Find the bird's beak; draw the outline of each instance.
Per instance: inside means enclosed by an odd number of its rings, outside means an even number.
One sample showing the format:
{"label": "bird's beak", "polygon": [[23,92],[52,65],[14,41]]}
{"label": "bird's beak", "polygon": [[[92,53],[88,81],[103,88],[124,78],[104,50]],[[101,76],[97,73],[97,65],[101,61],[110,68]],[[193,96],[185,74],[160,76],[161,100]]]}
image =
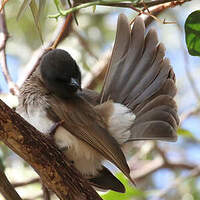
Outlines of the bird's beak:
{"label": "bird's beak", "polygon": [[80,84],[78,80],[74,78],[71,78],[70,82],[70,86],[74,87],[82,91],[81,85]]}

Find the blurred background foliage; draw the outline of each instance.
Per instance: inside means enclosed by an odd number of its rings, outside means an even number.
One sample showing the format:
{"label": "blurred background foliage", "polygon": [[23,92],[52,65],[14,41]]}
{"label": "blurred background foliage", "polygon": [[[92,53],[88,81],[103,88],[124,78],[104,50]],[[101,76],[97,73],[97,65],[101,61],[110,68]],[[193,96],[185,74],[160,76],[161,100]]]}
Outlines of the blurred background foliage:
{"label": "blurred background foliage", "polygon": [[[200,120],[199,116],[200,110],[200,78],[200,58],[190,56],[187,51],[185,41],[184,28],[184,24],[188,15],[193,11],[200,8],[200,0],[193,0],[180,6],[165,11],[160,14],[158,18],[176,22],[176,24],[162,24],[155,20],[150,26],[157,30],[159,36],[159,40],[165,44],[166,48],[166,55],[170,60],[176,74],[178,91],[176,98],[180,115],[182,120],[180,127],[178,131],[179,137],[177,143],[155,142],[138,142],[133,144],[133,150],[130,154],[130,164],[133,176],[136,176],[137,184],[136,188],[131,186],[122,174],[118,172],[117,176],[126,186],[127,190],[127,194],[120,194],[113,192],[101,193],[104,200],[129,200],[133,199],[142,200],[172,200],[176,199],[187,200],[200,200],[200,171],[198,167],[200,163]],[[74,21],[69,36],[57,47],[67,50],[78,63],[81,67],[84,79],[97,64],[104,54],[108,53],[112,47],[115,35],[117,18],[120,13],[125,13],[131,21],[138,12],[125,8],[120,8],[97,6],[94,13],[93,11],[94,7],[79,10],[76,14],[78,25]],[[9,39],[6,47],[8,67],[13,81],[19,83],[26,67],[37,49],[45,47],[46,42],[50,41],[61,19],[49,18],[48,15],[53,15],[58,13],[56,6],[54,1],[46,1],[44,9],[40,16],[39,20],[42,36],[44,43],[42,44],[38,31],[34,23],[33,16],[30,8],[27,8],[22,16],[17,20],[17,14],[23,1],[17,0],[8,2],[5,7],[6,20],[9,34]],[[42,192],[40,183],[36,174],[31,167],[5,146],[4,144],[0,143],[0,165],[4,170],[11,183],[13,183],[17,191],[23,199],[33,199],[38,200],[42,199]],[[16,96],[11,95],[4,77],[0,70],[0,98],[4,100],[9,106],[14,107],[18,104]],[[116,173],[114,166],[109,167]],[[51,199],[57,199],[54,194]],[[0,199],[4,198],[0,194]]]}

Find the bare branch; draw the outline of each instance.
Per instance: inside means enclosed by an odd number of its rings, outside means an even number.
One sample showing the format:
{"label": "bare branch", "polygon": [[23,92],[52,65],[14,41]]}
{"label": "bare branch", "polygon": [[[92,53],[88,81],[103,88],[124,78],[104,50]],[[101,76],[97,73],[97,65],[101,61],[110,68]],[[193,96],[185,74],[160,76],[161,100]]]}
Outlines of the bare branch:
{"label": "bare branch", "polygon": [[[8,39],[8,34],[7,27],[5,19],[4,9],[2,9],[0,13],[0,66],[1,64],[2,71],[6,80],[7,81],[10,92],[14,95],[18,95],[19,93],[19,92],[18,88],[14,82],[13,82],[8,70],[6,56],[6,51],[5,51],[7,39]],[[1,7],[3,2],[2,0],[1,0]]]}
{"label": "bare branch", "polygon": [[93,57],[97,60],[98,58],[91,50],[89,46],[87,41],[82,37],[80,33],[78,33],[78,30],[77,32],[74,28],[73,31],[74,35],[75,33],[75,37],[76,35],[81,45],[83,46],[84,50],[85,50]]}
{"label": "bare branch", "polygon": [[195,115],[200,114],[200,106],[196,107],[196,108],[189,111],[180,115],[180,122],[183,123],[183,121],[184,121],[190,117],[191,116]]}
{"label": "bare branch", "polygon": [[176,3],[180,5],[186,2],[191,1],[193,0],[154,0],[156,1],[144,2],[146,1],[140,2],[137,3],[137,7],[144,7],[144,4],[148,7],[156,6],[161,4],[170,3]]}
{"label": "bare branch", "polygon": [[13,186],[11,185],[6,176],[0,167],[0,192],[3,196],[4,196],[6,200],[22,200],[18,194],[15,190]]}
{"label": "bare branch", "polygon": [[156,158],[151,161],[149,161],[145,164],[142,165],[136,169],[131,171],[131,177],[135,179],[137,183],[137,181],[139,181],[147,176],[160,169],[165,168],[172,169],[172,170],[176,169],[180,169],[185,170],[185,169],[190,170],[196,169],[197,165],[194,165],[183,162],[171,162],[169,161],[166,163],[161,156],[157,156]]}
{"label": "bare branch", "polygon": [[20,116],[11,109],[4,103],[0,100],[0,140],[31,165],[39,175],[43,183],[47,187],[51,190],[62,200],[101,200],[100,196],[99,196],[89,184],[73,166],[62,153],[58,149],[51,140],[49,140],[42,134],[33,127],[28,123]]}
{"label": "bare branch", "polygon": [[[149,15],[149,13],[145,13],[145,12],[138,9],[138,8],[151,7],[156,5],[160,5],[166,3],[170,3],[173,5],[174,2],[177,5],[181,5],[186,2],[190,1],[192,0],[160,0],[148,2],[136,2],[126,3],[122,3],[121,0],[116,0],[115,2],[109,1],[98,0],[96,1],[75,1],[75,6],[70,8],[66,10],[61,10],[61,9],[57,7],[58,11],[58,14],[52,15],[49,17],[53,18],[57,18],[61,16],[65,16],[68,14],[74,13],[75,12],[81,9],[93,6],[97,6],[101,5],[102,6],[121,7],[130,8],[140,13],[146,14]],[[145,7],[144,5],[145,3]],[[157,3],[154,3],[155,2]]]}
{"label": "bare branch", "polygon": [[53,49],[55,49],[62,40],[69,34],[69,29],[70,31],[69,26],[71,25],[72,19],[72,14],[70,14],[66,16],[65,19],[64,23],[58,35],[54,41],[50,48]]}
{"label": "bare branch", "polygon": [[142,166],[142,167],[135,170],[131,171],[131,177],[135,179],[133,180],[136,180],[136,182],[142,179],[151,174],[159,169],[160,169],[164,166],[164,162],[162,158],[163,157],[156,157],[154,160],[150,161],[146,164]]}
{"label": "bare branch", "polygon": [[[135,179],[137,181],[141,181],[139,180],[143,179],[149,175],[150,175],[158,170],[163,168],[167,168],[172,170],[176,169],[187,170],[191,170],[195,169],[198,165],[194,164],[189,164],[183,161],[173,162],[168,159],[166,155],[166,152],[157,145],[157,142],[154,142],[154,146],[148,149],[148,152],[151,152],[154,148],[158,154],[153,160],[149,161],[144,161],[137,158],[139,158],[141,153],[139,154],[134,155],[134,157],[129,161],[129,165],[131,170],[131,177]],[[133,163],[137,163],[136,165]],[[135,170],[134,168],[135,165]]]}
{"label": "bare branch", "polygon": [[8,1],[9,0],[2,0],[2,2],[0,6],[0,13],[2,11],[5,5]]}
{"label": "bare branch", "polygon": [[83,88],[94,89],[96,88],[99,83],[103,81],[110,58],[111,54],[111,52],[107,52],[101,57],[97,63],[92,69],[91,71],[87,73],[87,74],[83,79],[82,84]]}
{"label": "bare branch", "polygon": [[31,184],[37,183],[41,181],[40,180],[39,178],[35,178],[33,179],[28,181],[16,183],[12,183],[13,187],[20,187],[25,186]]}
{"label": "bare branch", "polygon": [[198,165],[197,167],[190,171],[188,175],[186,176],[181,176],[177,178],[166,188],[160,191],[153,199],[158,200],[162,199],[171,189],[175,188],[180,184],[184,182],[184,180],[194,177],[199,176],[200,174],[200,168]]}

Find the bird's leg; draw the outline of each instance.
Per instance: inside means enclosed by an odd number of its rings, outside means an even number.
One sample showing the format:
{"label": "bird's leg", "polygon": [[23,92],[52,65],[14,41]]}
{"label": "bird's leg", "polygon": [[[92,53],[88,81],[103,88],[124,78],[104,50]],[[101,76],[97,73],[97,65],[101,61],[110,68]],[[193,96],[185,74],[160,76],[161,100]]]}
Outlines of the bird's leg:
{"label": "bird's leg", "polygon": [[60,121],[55,123],[49,130],[46,134],[47,135],[47,139],[54,143],[55,143],[54,138],[54,134],[55,136],[56,130],[57,130],[59,126],[60,126],[65,122],[62,120]]}
{"label": "bird's leg", "polygon": [[[54,138],[56,132],[60,125],[61,126],[62,126],[64,122],[63,120],[56,122],[50,129],[48,133],[49,137],[47,138],[50,140],[54,143],[55,143]],[[68,150],[68,146],[63,146],[65,147],[58,148],[63,152],[69,151]],[[70,162],[73,166],[74,162],[74,161],[70,161]]]}
{"label": "bird's leg", "polygon": [[[63,126],[61,125],[65,122],[62,120],[57,122],[50,128],[50,129],[48,133],[49,137],[49,139],[53,141],[54,143],[54,136],[57,130],[60,126]],[[64,152],[68,150],[68,149],[67,145],[66,147],[58,148],[63,152]]]}

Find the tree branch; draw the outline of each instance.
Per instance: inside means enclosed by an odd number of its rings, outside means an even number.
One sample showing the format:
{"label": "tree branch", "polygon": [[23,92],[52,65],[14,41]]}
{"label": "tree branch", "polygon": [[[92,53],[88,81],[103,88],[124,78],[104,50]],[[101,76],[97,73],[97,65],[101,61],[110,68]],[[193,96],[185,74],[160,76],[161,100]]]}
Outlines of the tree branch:
{"label": "tree branch", "polygon": [[180,122],[183,123],[183,121],[184,121],[190,117],[190,116],[197,115],[200,113],[200,106],[195,107],[197,108],[187,111],[189,112],[183,113],[180,115]]}
{"label": "tree branch", "polygon": [[2,2],[0,6],[0,12],[1,12],[5,5],[8,1],[9,0],[2,0]]}
{"label": "tree branch", "polygon": [[163,4],[168,3],[172,3],[170,4],[176,3],[174,4],[179,5],[192,0],[160,0],[148,2],[143,2],[145,1],[139,2],[133,2],[130,0],[128,1],[130,2],[123,2],[127,0],[121,0],[109,1],[105,0],[89,1],[84,1],[80,0],[82,1],[75,1],[75,5],[77,5],[66,10],[63,10],[57,6],[58,13],[49,17],[53,18],[57,18],[56,19],[61,16],[66,16],[66,15],[77,11],[81,9],[93,6],[106,6],[126,8],[130,8],[140,13],[149,14],[142,11],[137,8],[153,7],[154,6]]}
{"label": "tree branch", "polygon": [[[19,92],[18,88],[14,82],[13,82],[8,70],[6,56],[6,51],[5,51],[7,39],[8,39],[8,32],[6,23],[5,18],[4,10],[3,8],[0,12],[0,62],[2,70],[3,73],[6,81],[7,81],[10,92],[14,95],[18,95],[19,93]],[[0,3],[1,7],[3,3],[3,0],[1,0]]]}
{"label": "tree branch", "polygon": [[5,174],[1,168],[0,166],[0,193],[2,193],[2,194],[5,198],[7,200],[22,200],[18,194],[8,180]]}
{"label": "tree branch", "polygon": [[40,181],[40,179],[39,178],[35,178],[33,179],[28,181],[22,182],[17,183],[19,182],[16,183],[12,183],[13,187],[20,187],[25,186],[30,184],[39,183]]}
{"label": "tree branch", "polygon": [[[129,164],[131,171],[131,177],[135,179],[137,183],[137,181],[139,181],[149,175],[150,175],[160,169],[167,168],[173,170],[177,169],[186,170],[192,170],[197,168],[199,166],[196,164],[191,164],[187,163],[183,160],[184,161],[173,162],[168,159],[166,153],[162,148],[157,145],[157,142],[154,142],[154,146],[153,146],[147,150],[149,151],[144,153],[150,153],[154,148],[159,155],[156,156],[153,160],[149,161],[140,161],[139,157],[141,156],[141,152],[139,152],[139,154],[134,155],[134,156],[131,160],[130,158]],[[136,165],[134,164],[137,163]]]}
{"label": "tree branch", "polygon": [[87,54],[89,54],[94,58],[97,60],[98,60],[98,57],[94,54],[96,53],[93,53],[89,46],[87,39],[86,41],[85,39],[79,32],[74,29],[72,30],[74,34],[78,39],[81,45],[84,49],[85,50],[89,53]]}
{"label": "tree branch", "polygon": [[159,194],[158,192],[153,199],[155,200],[159,200],[164,198],[163,197],[172,189],[175,188],[179,185],[184,182],[185,179],[187,179],[198,176],[200,175],[200,169],[198,165],[197,167],[191,170],[187,176],[181,176],[177,178],[166,188],[160,191],[159,190]]}
{"label": "tree branch", "polygon": [[87,75],[83,77],[82,84],[83,88],[94,89],[95,89],[100,82],[102,82],[105,76],[106,70],[108,66],[111,55],[111,52],[107,52],[101,57],[97,63],[92,69],[91,71],[87,73]]}
{"label": "tree branch", "polygon": [[0,140],[31,165],[39,175],[43,183],[51,190],[62,200],[101,200],[100,196],[95,192],[89,184],[72,165],[68,162],[66,157],[59,151],[52,141],[47,139],[47,138],[28,123],[20,116],[12,110],[4,103],[0,100]]}

